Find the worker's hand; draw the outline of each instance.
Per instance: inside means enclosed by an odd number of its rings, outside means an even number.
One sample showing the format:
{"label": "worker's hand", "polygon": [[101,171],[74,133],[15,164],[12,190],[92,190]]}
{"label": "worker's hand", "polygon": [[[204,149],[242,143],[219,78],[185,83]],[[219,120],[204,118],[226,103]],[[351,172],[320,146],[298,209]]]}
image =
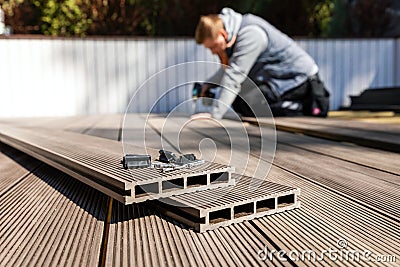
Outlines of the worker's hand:
{"label": "worker's hand", "polygon": [[206,94],[209,89],[210,89],[210,85],[208,84],[203,84],[201,89],[200,96],[201,97],[206,97]]}

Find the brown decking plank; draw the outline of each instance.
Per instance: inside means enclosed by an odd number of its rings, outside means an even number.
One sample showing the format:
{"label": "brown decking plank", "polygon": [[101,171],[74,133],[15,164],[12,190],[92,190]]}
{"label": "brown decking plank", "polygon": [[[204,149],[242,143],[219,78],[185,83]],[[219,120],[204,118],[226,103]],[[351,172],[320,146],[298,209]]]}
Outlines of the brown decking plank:
{"label": "brown decking plank", "polygon": [[318,125],[339,128],[348,129],[363,132],[371,132],[375,134],[381,134],[394,136],[400,134],[400,124],[377,123],[373,123],[358,121],[351,120],[351,121],[347,120],[331,118],[326,118],[300,117],[294,118],[286,117],[279,117],[274,120],[279,123],[282,122],[297,122],[302,123],[308,125]]}
{"label": "brown decking plank", "polygon": [[[47,163],[88,184],[118,200],[128,204],[161,197],[165,197],[180,193],[191,192],[208,188],[215,188],[235,183],[230,174],[234,170],[231,167],[208,162],[190,169],[184,169],[163,173],[158,170],[151,168],[124,170],[120,162],[122,155],[122,147],[121,143],[100,138],[62,131],[39,129],[30,130],[4,126],[1,130],[1,140]],[[229,173],[226,181],[219,183],[213,183],[208,177],[206,184],[201,184],[191,187],[185,183],[183,188],[176,188],[172,190],[166,190],[160,185],[164,181],[176,179],[192,180],[199,176],[205,175],[209,177],[212,173]],[[135,186],[142,186],[148,184],[157,184],[160,190],[151,194],[141,195],[135,193]],[[159,154],[154,149],[152,154]]]}
{"label": "brown decking plank", "polygon": [[[210,266],[217,263],[224,266],[241,265],[248,265],[253,262],[262,267],[265,263],[258,261],[256,252],[265,245],[273,246],[249,224],[245,223],[226,227],[233,229],[227,232],[223,228],[207,233],[199,234],[187,229],[183,226],[163,215],[159,215],[154,211],[150,211],[144,208],[145,204],[133,205],[129,207],[125,207],[118,203],[115,203],[112,223],[110,227],[110,239],[107,254],[107,266],[120,266],[124,263],[129,262],[131,266],[149,265],[151,254],[154,248],[154,243],[150,242],[146,229],[150,228],[157,232],[162,244],[166,249],[156,252],[162,254],[154,257],[155,263],[170,266],[193,266]],[[147,125],[147,144],[151,147],[160,148],[160,136]],[[138,122],[128,127],[132,136],[136,136],[135,132],[142,130],[141,124],[143,120],[135,115],[129,114]],[[234,236],[241,232],[243,244],[233,241]],[[119,239],[128,235],[127,244],[121,246]],[[289,264],[274,261],[274,264],[268,266],[289,266]],[[222,255],[221,259],[216,258],[212,252],[217,249],[221,251],[218,255]],[[142,141],[132,138],[131,142],[137,141],[136,145],[140,145]],[[172,261],[159,261],[170,257]],[[208,238],[198,238],[206,234]],[[152,217],[147,220],[142,217]],[[110,138],[106,134],[104,137]]]}
{"label": "brown decking plank", "polygon": [[[267,240],[258,233],[254,233],[253,227],[247,223],[234,225],[201,234],[196,233],[174,222],[170,219],[147,209],[144,204],[136,204],[129,206],[124,206],[119,203],[115,202],[112,224],[110,231],[114,241],[109,243],[107,254],[106,266],[124,266],[127,262],[134,266],[161,266],[196,266],[213,265],[226,266],[247,265],[266,266],[266,263],[257,260],[257,251],[266,244],[272,246]],[[124,236],[129,236],[125,243],[121,243]]]}
{"label": "brown decking plank", "polygon": [[103,115],[100,120],[93,124],[91,128],[85,132],[85,134],[104,138],[112,140],[119,141],[121,133],[120,131],[121,125],[121,121],[123,117],[123,114],[113,114],[109,115]]}
{"label": "brown decking plank", "polygon": [[[1,223],[2,234],[0,234],[1,254],[2,264],[24,266],[29,264],[34,265],[63,265],[68,264],[97,265],[98,263],[104,217],[104,209],[106,197],[100,193],[65,175],[47,166],[42,166],[11,190],[2,196],[0,202]],[[74,244],[71,248],[68,244]]]}
{"label": "brown decking plank", "polygon": [[[302,202],[302,209],[284,213],[287,222],[289,222],[301,212],[302,220],[298,227],[289,232],[289,228],[286,229],[281,219],[282,215],[274,215],[255,220],[254,222],[275,220],[275,223],[269,225],[269,231],[264,230],[276,245],[277,244],[288,251],[293,249],[312,248],[320,251],[324,249],[330,249],[326,245],[335,245],[339,234],[343,233],[344,238],[350,236],[357,240],[356,247],[360,249],[366,249],[362,244],[364,243],[377,252],[387,251],[387,253],[397,254],[395,249],[399,244],[398,242],[399,234],[397,230],[400,224],[398,222],[356,203],[349,199],[338,194],[297,176],[272,166],[268,180],[279,183],[301,188],[303,194],[300,198]],[[320,222],[321,227],[318,232],[310,232],[314,237],[305,239],[301,236],[316,222]],[[218,136],[212,131],[207,130],[207,132],[202,127],[203,133],[207,134],[207,137],[213,136],[218,143]],[[224,150],[219,150],[219,153],[229,154],[229,147]],[[306,265],[321,265],[321,263],[313,262],[307,262]],[[366,228],[373,235],[367,236],[365,234]],[[257,157],[251,155],[252,161],[256,161]],[[335,218],[335,224],[331,224],[332,218]],[[378,241],[383,237],[385,238],[385,242]],[[288,236],[289,240],[284,240],[284,235]],[[247,172],[252,172],[251,167]],[[325,229],[331,229],[329,233]],[[321,218],[321,213],[325,216]],[[272,175],[275,173],[279,175]]]}
{"label": "brown decking plank", "polygon": [[8,190],[27,176],[31,172],[38,167],[41,163],[38,161],[0,142],[0,195],[4,194]]}
{"label": "brown decking plank", "polygon": [[360,111],[344,110],[340,110],[338,111],[329,111],[328,114],[328,118],[331,119],[338,119],[355,120],[367,118],[374,118],[378,119],[383,118],[390,118],[396,116],[396,113],[392,111]]}
{"label": "brown decking plank", "polygon": [[[296,133],[301,133],[306,135],[338,141],[349,142],[368,147],[395,152],[400,152],[400,139],[398,138],[400,130],[396,127],[394,130],[391,124],[390,128],[387,132],[386,129],[390,126],[378,128],[381,124],[376,125],[373,127],[367,123],[358,122],[357,127],[345,126],[343,124],[331,122],[331,120],[318,119],[314,118],[276,118],[274,127],[278,130],[286,131]],[[259,124],[266,127],[270,127],[272,123],[261,118],[257,120],[253,118],[243,118],[244,121]],[[375,128],[372,130],[369,128]]]}
{"label": "brown decking plank", "polygon": [[36,117],[28,118],[30,117],[24,118],[0,118],[0,122],[9,125],[17,127],[51,128],[56,130],[65,129],[69,127],[74,127],[78,126],[84,120],[96,118],[100,118],[101,116],[91,115],[89,116],[76,116],[54,117]]}
{"label": "brown decking plank", "polygon": [[[338,159],[283,144],[278,144],[276,155],[273,163],[278,166],[335,191],[377,210],[393,218],[397,218],[399,214],[399,194],[400,190],[399,183],[399,176]],[[256,157],[259,155],[258,151],[260,139],[256,136],[255,131],[248,128],[251,133],[250,138],[253,152]],[[210,127],[204,135],[209,138],[221,136],[223,130],[216,127]],[[224,124],[232,128],[240,122],[228,121]],[[205,122],[198,122],[199,129]],[[200,134],[193,126],[193,130]],[[302,136],[297,136],[300,140]]]}
{"label": "brown decking plank", "polygon": [[[303,149],[308,150],[328,156],[361,165],[380,170],[394,174],[400,174],[400,165],[396,163],[400,161],[400,154],[397,153],[359,146],[352,144],[332,141],[324,139],[278,131],[277,130],[278,142]],[[248,126],[249,132],[257,128],[253,126]]]}
{"label": "brown decking plank", "polygon": [[[163,199],[157,202],[152,203],[157,210],[168,215],[176,220],[188,225],[197,231],[202,232],[215,229],[219,227],[241,222],[294,209],[300,207],[300,203],[297,199],[301,190],[266,181],[259,181],[257,189],[249,188],[251,182],[255,182],[251,178],[235,174],[237,182],[236,186],[231,186],[224,188],[206,190],[194,193],[188,193]],[[212,215],[225,210],[229,213],[225,219],[220,221],[212,221]],[[289,204],[284,206],[278,205],[278,199],[290,196],[294,197]],[[267,209],[255,208],[264,201],[271,201],[274,206]],[[242,214],[234,211],[238,208],[245,206],[245,210]]]}
{"label": "brown decking plank", "polygon": [[[45,127],[50,124],[59,122],[60,120],[61,119],[66,121],[68,117],[17,117],[18,118],[0,118],[0,122],[4,124],[21,127]],[[69,117],[70,118],[70,119],[73,117]]]}

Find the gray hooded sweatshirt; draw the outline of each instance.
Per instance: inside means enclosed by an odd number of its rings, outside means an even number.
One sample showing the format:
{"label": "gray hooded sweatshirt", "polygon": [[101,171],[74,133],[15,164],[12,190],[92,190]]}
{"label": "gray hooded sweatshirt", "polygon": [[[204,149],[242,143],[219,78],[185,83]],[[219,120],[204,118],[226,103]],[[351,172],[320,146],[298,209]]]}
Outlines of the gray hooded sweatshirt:
{"label": "gray hooded sweatshirt", "polygon": [[306,81],[308,77],[318,73],[318,68],[313,59],[290,38],[278,30],[262,18],[250,14],[242,15],[229,8],[224,8],[219,15],[229,36],[227,42],[230,42],[235,35],[236,39],[228,55],[230,68],[221,68],[215,75],[210,78],[208,82],[220,85],[221,91],[217,102],[215,102],[212,113],[213,117],[219,119],[225,114],[241,90],[241,86],[251,72],[252,74],[251,79],[261,81],[266,83],[280,95]]}

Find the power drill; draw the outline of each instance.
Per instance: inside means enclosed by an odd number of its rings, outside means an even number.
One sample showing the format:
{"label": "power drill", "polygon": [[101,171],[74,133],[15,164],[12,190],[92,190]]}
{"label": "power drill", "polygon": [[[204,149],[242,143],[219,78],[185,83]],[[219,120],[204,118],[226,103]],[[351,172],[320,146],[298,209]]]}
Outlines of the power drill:
{"label": "power drill", "polygon": [[[211,106],[213,101],[211,101],[215,98],[216,92],[215,94],[215,89],[210,88],[210,89],[206,91],[204,96],[202,100],[204,106]],[[202,86],[201,84],[196,82],[192,90],[192,98],[193,100],[197,100],[200,97]]]}

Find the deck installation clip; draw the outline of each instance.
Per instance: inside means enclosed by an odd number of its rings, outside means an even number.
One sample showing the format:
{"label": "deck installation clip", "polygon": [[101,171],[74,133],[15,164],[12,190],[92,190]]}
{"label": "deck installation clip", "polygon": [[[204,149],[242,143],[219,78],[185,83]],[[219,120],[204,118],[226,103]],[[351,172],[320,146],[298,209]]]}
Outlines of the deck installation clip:
{"label": "deck installation clip", "polygon": [[159,161],[151,163],[153,168],[161,170],[161,172],[165,172],[182,169],[189,169],[203,164],[206,162],[203,160],[198,160],[194,154],[185,154],[178,157],[172,152],[164,150],[159,150]]}
{"label": "deck installation clip", "polygon": [[126,169],[143,168],[150,167],[151,165],[151,156],[149,155],[140,155],[132,154],[128,154],[124,156],[121,162],[125,170]]}

